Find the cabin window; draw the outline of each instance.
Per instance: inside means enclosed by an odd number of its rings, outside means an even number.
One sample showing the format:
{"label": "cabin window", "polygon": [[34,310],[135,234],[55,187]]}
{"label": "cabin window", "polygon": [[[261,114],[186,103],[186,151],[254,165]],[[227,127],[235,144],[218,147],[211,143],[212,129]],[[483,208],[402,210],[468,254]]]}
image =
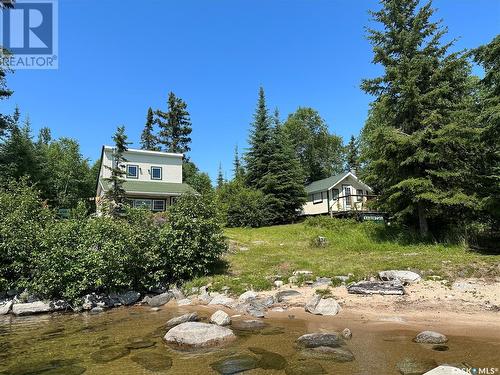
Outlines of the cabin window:
{"label": "cabin window", "polygon": [[360,202],[363,200],[363,190],[361,189],[357,189],[356,191],[357,197],[357,201]]}
{"label": "cabin window", "polygon": [[138,179],[139,169],[138,165],[127,165],[126,174],[127,178],[133,178]]}
{"label": "cabin window", "polygon": [[323,197],[322,192],[317,192],[319,193],[314,193],[313,196],[313,204],[317,204],[322,203]]}
{"label": "cabin window", "polygon": [[153,166],[152,165],[150,175],[151,173],[151,179],[154,180],[161,180],[162,178],[162,169],[161,167]]}
{"label": "cabin window", "polygon": [[332,189],[333,196],[333,200],[337,200],[339,197],[339,189]]}
{"label": "cabin window", "polygon": [[136,208],[145,208],[151,210],[152,208],[152,200],[150,199],[134,199],[133,202],[133,207]]}
{"label": "cabin window", "polygon": [[165,201],[163,200],[153,200],[153,211],[165,211]]}

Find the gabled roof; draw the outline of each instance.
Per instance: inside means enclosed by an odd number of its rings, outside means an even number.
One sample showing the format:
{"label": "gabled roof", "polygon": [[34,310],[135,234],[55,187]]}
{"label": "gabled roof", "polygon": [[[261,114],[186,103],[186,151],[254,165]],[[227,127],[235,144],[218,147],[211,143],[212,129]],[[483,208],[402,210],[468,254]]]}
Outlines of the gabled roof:
{"label": "gabled roof", "polygon": [[[125,180],[123,184],[124,190],[128,193],[132,193],[161,194],[159,195],[168,194],[181,194],[190,192],[195,193],[197,192],[189,185],[185,183],[172,183],[153,181],[135,181]],[[105,179],[101,178],[100,182],[104,190],[108,190],[110,186],[110,182]]]}
{"label": "gabled roof", "polygon": [[325,191],[331,188],[336,185],[347,177],[351,176],[357,181],[363,185],[369,190],[373,190],[369,186],[360,181],[352,172],[344,172],[321,180],[315,181],[305,186],[305,190],[307,194],[316,192]]}
{"label": "gabled roof", "polygon": [[[138,149],[126,148],[128,149],[124,152],[130,154],[130,153],[150,155],[163,156],[168,156],[172,157],[183,158],[183,154],[181,153],[175,153],[160,151],[154,151]],[[112,146],[104,145],[102,150],[113,151],[114,147]]]}

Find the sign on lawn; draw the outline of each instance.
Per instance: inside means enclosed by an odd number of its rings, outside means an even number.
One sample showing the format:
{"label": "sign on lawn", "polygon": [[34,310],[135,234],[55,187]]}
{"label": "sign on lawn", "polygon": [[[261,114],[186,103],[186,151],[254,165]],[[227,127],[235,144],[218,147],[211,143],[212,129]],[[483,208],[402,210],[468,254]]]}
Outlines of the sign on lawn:
{"label": "sign on lawn", "polygon": [[376,213],[364,213],[366,214],[362,214],[362,221],[366,221],[381,222],[385,222],[384,215]]}

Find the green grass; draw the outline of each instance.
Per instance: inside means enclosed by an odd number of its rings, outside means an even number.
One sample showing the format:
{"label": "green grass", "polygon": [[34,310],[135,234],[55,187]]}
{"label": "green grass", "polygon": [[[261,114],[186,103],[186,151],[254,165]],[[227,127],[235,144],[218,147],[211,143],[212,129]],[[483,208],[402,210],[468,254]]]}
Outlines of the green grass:
{"label": "green grass", "polygon": [[[408,269],[417,270],[425,276],[438,275],[449,280],[459,277],[474,276],[478,277],[499,275],[499,257],[494,255],[482,255],[469,250],[465,244],[440,244],[420,241],[402,229],[387,227],[382,224],[372,223],[359,223],[354,221],[325,218],[319,218],[296,224],[259,228],[227,228],[225,233],[230,243],[230,251],[223,257],[227,265],[225,270],[211,276],[196,279],[186,284],[187,288],[212,283],[212,288],[216,290],[229,286],[231,292],[237,294],[249,289],[263,290],[272,288],[275,275],[279,275],[285,283],[294,270],[308,270],[313,272],[314,276],[329,277],[340,275],[353,274],[353,281],[376,275],[380,270],[395,269]],[[318,236],[326,237],[328,244],[324,247],[316,247],[314,239]]]}

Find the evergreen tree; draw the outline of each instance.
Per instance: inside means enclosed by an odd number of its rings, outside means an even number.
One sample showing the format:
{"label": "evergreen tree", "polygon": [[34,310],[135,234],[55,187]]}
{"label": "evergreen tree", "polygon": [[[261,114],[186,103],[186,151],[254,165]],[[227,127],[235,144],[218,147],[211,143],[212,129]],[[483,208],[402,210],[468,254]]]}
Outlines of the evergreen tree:
{"label": "evergreen tree", "polygon": [[113,166],[111,167],[106,166],[111,172],[111,177],[106,179],[106,181],[110,182],[111,187],[106,192],[106,197],[118,204],[123,204],[125,200],[125,190],[123,189],[124,177],[126,173],[125,168],[125,164],[126,160],[123,154],[128,148],[127,136],[125,133],[125,126],[119,126],[116,131],[113,137],[113,140],[115,144],[112,155],[113,161]]}
{"label": "evergreen tree", "polygon": [[360,167],[359,152],[359,147],[357,139],[352,135],[349,142],[346,147],[345,154],[346,161],[345,168],[346,171],[351,171],[355,173],[358,173]]}
{"label": "evergreen tree", "polygon": [[343,155],[342,140],[339,136],[329,133],[328,127],[317,111],[311,108],[305,108],[299,107],[294,113],[290,114],[283,126],[290,140],[304,172],[304,177],[306,183],[322,179],[341,172],[344,168],[343,163]]}
{"label": "evergreen tree", "polygon": [[373,62],[384,66],[384,74],[380,77],[363,81],[362,88],[368,93],[376,97],[363,133],[364,157],[368,162],[365,181],[381,192],[379,199],[382,207],[409,224],[417,224],[421,234],[425,236],[429,231],[429,219],[435,224],[435,229],[454,219],[459,223],[476,203],[474,193],[466,189],[466,181],[470,180],[471,148],[477,129],[470,125],[467,110],[471,86],[469,77],[470,69],[464,56],[458,53],[449,54],[448,50],[452,43],[441,44],[441,38],[446,32],[439,23],[431,20],[434,10],[429,2],[419,8],[419,0],[381,0],[382,9],[371,13],[374,19],[383,25],[381,30],[369,29],[369,38],[373,46],[374,56]]}
{"label": "evergreen tree", "polygon": [[42,127],[39,132],[37,143],[43,145],[49,145],[49,144],[52,139],[51,132],[50,128],[46,127]]}
{"label": "evergreen tree", "polygon": [[272,153],[273,141],[273,135],[265,99],[264,89],[261,87],[259,91],[258,103],[251,129],[249,143],[250,147],[246,155],[246,179],[248,186],[259,189],[263,186],[263,178],[268,172],[269,164]]}
{"label": "evergreen tree", "polygon": [[233,171],[234,179],[238,179],[239,180],[243,178],[244,178],[244,174],[245,172],[240,160],[238,148],[236,144],[234,151],[233,167]]}
{"label": "evergreen tree", "polygon": [[222,167],[221,163],[219,163],[218,173],[217,178],[217,189],[221,189],[225,182],[223,174]]}
{"label": "evergreen tree", "polygon": [[[12,95],[13,91],[7,88],[6,76],[9,71],[8,67],[5,66],[5,64],[0,64],[0,101],[7,99]],[[8,128],[11,119],[10,119],[8,115],[0,114],[0,140],[4,135]],[[2,55],[8,57],[9,53],[8,51],[0,46],[0,51]]]}
{"label": "evergreen tree", "polygon": [[160,129],[158,142],[163,145],[164,151],[176,153],[187,153],[190,149],[191,140],[190,135],[192,131],[191,123],[189,113],[187,110],[187,105],[182,99],[177,97],[173,92],[170,92],[168,98],[168,112],[164,112],[160,110],[156,110],[156,122],[159,126]]}
{"label": "evergreen tree", "polygon": [[482,206],[492,219],[492,226],[495,231],[500,231],[500,112],[500,36],[496,36],[491,42],[474,50],[474,58],[477,63],[483,66],[485,73],[484,77],[479,84],[479,89],[480,97],[478,101],[479,105],[479,110],[478,121],[481,126],[479,161],[479,167],[478,176],[481,182],[479,189]]}
{"label": "evergreen tree", "polygon": [[148,109],[146,123],[141,135],[141,139],[140,143],[143,150],[158,151],[160,150],[157,144],[157,137],[153,134],[154,128],[154,114],[151,107]]}

